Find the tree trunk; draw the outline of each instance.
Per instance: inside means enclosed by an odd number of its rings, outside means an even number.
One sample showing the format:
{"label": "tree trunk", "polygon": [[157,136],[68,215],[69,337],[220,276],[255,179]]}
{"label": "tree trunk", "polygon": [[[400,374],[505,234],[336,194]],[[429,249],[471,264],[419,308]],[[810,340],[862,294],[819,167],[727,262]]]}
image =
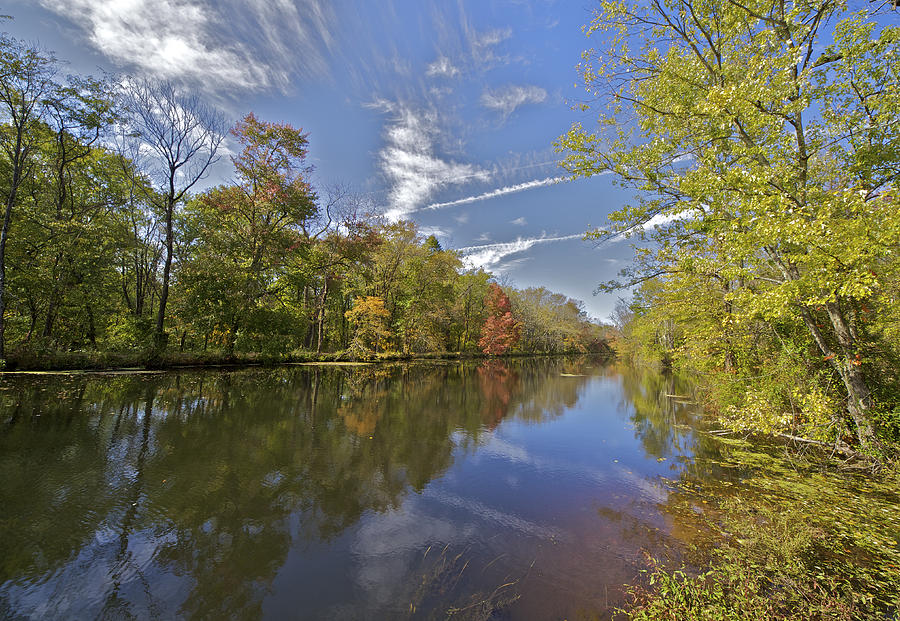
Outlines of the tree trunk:
{"label": "tree trunk", "polygon": [[316,352],[321,353],[324,337],[324,328],[326,312],[325,306],[327,301],[328,287],[328,277],[326,273],[319,306],[318,327],[317,345]]}
{"label": "tree trunk", "polygon": [[154,347],[160,350],[165,348],[165,341],[164,322],[167,303],[169,295],[169,284],[173,254],[173,218],[174,204],[171,193],[167,199],[165,222],[166,228],[165,247],[166,245],[166,256],[163,273],[163,279],[156,324],[156,330]]}
{"label": "tree trunk", "polygon": [[835,302],[829,302],[825,307],[831,320],[838,346],[842,352],[836,352],[831,349],[809,309],[801,308],[801,315],[824,357],[839,374],[847,392],[847,409],[856,427],[856,435],[861,447],[866,448],[878,443],[869,417],[871,408],[871,394],[858,360],[853,357],[853,345],[850,334],[839,308]]}
{"label": "tree trunk", "polygon": [[0,361],[5,360],[5,330],[6,326],[5,317],[5,313],[7,301],[6,282],[6,274],[5,251],[7,242],[12,210],[15,201],[19,180],[19,171],[14,168],[10,192],[7,199],[6,203],[2,228],[0,231]]}
{"label": "tree trunk", "polygon": [[840,351],[840,360],[836,357],[832,360],[839,368],[843,382],[848,392],[848,409],[857,427],[857,434],[860,444],[864,447],[877,442],[870,419],[872,405],[871,394],[856,350],[856,344],[845,317],[837,302],[829,302],[825,306],[835,334]]}
{"label": "tree trunk", "polygon": [[54,287],[49,301],[43,329],[41,336],[45,338],[51,337],[57,309],[57,304],[58,304],[56,288]]}
{"label": "tree trunk", "polygon": [[129,311],[133,314],[135,314],[135,309],[129,294],[128,285],[127,268],[125,259],[123,255],[121,266],[121,271],[122,277],[121,282],[123,298]]}
{"label": "tree trunk", "polygon": [[86,310],[88,321],[88,332],[87,336],[93,348],[96,349],[96,330],[94,316],[92,306],[89,302],[86,306]]}

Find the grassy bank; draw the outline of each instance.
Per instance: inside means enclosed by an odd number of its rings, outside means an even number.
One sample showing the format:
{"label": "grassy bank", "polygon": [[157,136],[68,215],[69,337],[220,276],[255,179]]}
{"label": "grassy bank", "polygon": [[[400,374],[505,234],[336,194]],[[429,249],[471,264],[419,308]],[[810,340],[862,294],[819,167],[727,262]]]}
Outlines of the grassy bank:
{"label": "grassy bank", "polygon": [[839,469],[829,454],[789,452],[775,447],[756,448],[745,440],[723,439],[715,457],[697,458],[673,484],[669,502],[679,533],[693,532],[686,559],[675,565],[650,557],[643,582],[628,587],[630,604],[621,611],[621,617],[641,620],[834,619],[840,620],[897,619],[900,606],[900,479],[896,469],[876,474],[861,469],[863,464],[845,464]]}
{"label": "grassy bank", "polygon": [[[132,351],[128,352],[76,351],[41,351],[21,350],[11,352],[1,369],[5,371],[119,370],[124,369],[163,369],[187,367],[242,366],[256,365],[271,366],[282,364],[317,362],[380,362],[384,361],[494,359],[535,356],[580,354],[582,352],[516,352],[493,357],[479,352],[442,352],[410,353],[386,352],[367,355],[354,355],[346,351],[320,353],[297,351],[284,354],[274,354],[253,352],[231,353],[220,351],[198,352],[172,352]],[[604,352],[598,355],[613,356],[612,352]]]}

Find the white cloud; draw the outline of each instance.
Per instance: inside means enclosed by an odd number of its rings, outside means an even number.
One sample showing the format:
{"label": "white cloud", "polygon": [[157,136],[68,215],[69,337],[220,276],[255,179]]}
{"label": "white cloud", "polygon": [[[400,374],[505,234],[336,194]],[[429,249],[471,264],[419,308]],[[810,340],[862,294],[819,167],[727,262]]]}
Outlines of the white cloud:
{"label": "white cloud", "polygon": [[222,0],[213,4],[205,0],[40,0],[45,7],[71,20],[84,30],[87,42],[117,65],[147,75],[196,84],[211,90],[231,89],[250,90],[287,87],[293,74],[323,73],[327,68],[325,54],[334,44],[330,34],[332,17],[323,0],[302,0],[296,3],[285,0]]}
{"label": "white cloud", "polygon": [[516,193],[535,188],[558,183],[565,179],[562,177],[548,177],[548,178],[529,181],[496,189],[491,191],[447,202],[430,204],[423,209],[434,210],[466,204],[490,199],[505,195]]}
{"label": "white cloud", "polygon": [[655,229],[672,223],[678,221],[689,219],[691,214],[680,214],[676,215],[668,214],[656,214],[642,224],[636,225],[631,227],[626,230],[616,234],[609,238],[609,242],[616,242],[625,240],[644,231]]}
{"label": "white cloud", "polygon": [[496,45],[508,39],[512,36],[512,31],[509,27],[502,29],[495,29],[483,32],[484,33],[477,33],[472,36],[472,43],[477,48],[488,48]]}
{"label": "white cloud", "polygon": [[520,217],[510,221],[511,224],[518,226],[523,226],[527,225],[527,221],[525,217]]}
{"label": "white cloud", "polygon": [[463,23],[471,51],[472,57],[476,64],[482,67],[508,62],[508,58],[504,57],[498,57],[495,53],[493,48],[507,39],[511,38],[512,32],[511,28],[496,29],[480,32],[475,31],[467,22]]}
{"label": "white cloud", "polygon": [[430,77],[438,76],[443,77],[452,78],[460,74],[460,70],[452,64],[452,62],[446,56],[439,56],[439,58],[428,66],[425,74]]}
{"label": "white cloud", "polygon": [[498,243],[465,247],[456,250],[460,252],[462,261],[465,267],[471,269],[481,268],[489,270],[497,266],[508,256],[524,252],[538,244],[580,239],[584,238],[582,234],[575,234],[556,237],[520,238],[512,242]]}
{"label": "white cloud", "polygon": [[424,237],[427,237],[433,235],[437,238],[445,239],[446,240],[449,236],[448,232],[444,229],[440,227],[436,226],[422,226],[418,228],[419,233]]}
{"label": "white cloud", "polygon": [[[388,109],[394,112],[395,116],[386,130],[385,145],[379,154],[381,167],[390,184],[388,195],[388,208],[385,214],[390,220],[397,220],[418,209],[437,191],[448,186],[469,183],[475,180],[488,181],[489,172],[470,164],[461,163],[439,157],[435,152],[434,141],[439,132],[436,113],[432,111],[414,110],[406,106],[389,104]],[[378,102],[383,107],[385,102]]]}
{"label": "white cloud", "polygon": [[532,85],[521,86],[517,85],[510,85],[492,90],[485,90],[480,99],[481,104],[486,108],[500,112],[504,119],[521,106],[530,103],[543,103],[547,97],[547,93],[545,89]]}

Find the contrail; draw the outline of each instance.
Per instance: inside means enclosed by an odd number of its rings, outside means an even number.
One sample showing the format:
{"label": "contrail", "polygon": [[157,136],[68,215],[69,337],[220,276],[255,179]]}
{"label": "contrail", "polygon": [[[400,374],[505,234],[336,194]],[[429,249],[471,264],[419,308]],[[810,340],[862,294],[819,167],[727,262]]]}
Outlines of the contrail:
{"label": "contrail", "polygon": [[428,210],[435,210],[450,207],[486,200],[497,197],[557,183],[564,181],[565,177],[557,176],[543,179],[534,180],[514,185],[503,187],[481,194],[441,203],[434,203],[420,209],[421,211]]}
{"label": "contrail", "polygon": [[512,242],[504,242],[457,248],[456,250],[465,254],[478,251],[489,250],[503,250],[514,247],[524,247],[529,248],[535,244],[539,243],[579,239],[583,238],[584,234],[580,233],[565,236],[551,237],[528,238],[524,239],[520,238]]}
{"label": "contrail", "polygon": [[511,242],[496,243],[458,248],[464,265],[468,268],[474,268],[481,267],[487,269],[498,264],[507,256],[526,251],[537,244],[578,239],[583,239],[583,233],[557,237],[521,238]]}

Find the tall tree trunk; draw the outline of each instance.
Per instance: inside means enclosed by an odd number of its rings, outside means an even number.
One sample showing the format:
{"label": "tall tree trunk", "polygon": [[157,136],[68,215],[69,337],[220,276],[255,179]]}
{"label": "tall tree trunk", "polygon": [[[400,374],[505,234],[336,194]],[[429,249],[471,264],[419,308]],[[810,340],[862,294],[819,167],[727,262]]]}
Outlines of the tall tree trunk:
{"label": "tall tree trunk", "polygon": [[6,275],[5,252],[11,215],[13,198],[12,197],[7,201],[2,228],[0,231],[0,361],[5,360],[5,327],[6,329],[5,314],[7,297],[6,293]]}
{"label": "tall tree trunk", "polygon": [[52,336],[53,326],[54,326],[58,303],[57,287],[55,285],[51,292],[41,336],[45,338],[48,338]]}
{"label": "tall tree trunk", "polygon": [[833,360],[839,368],[843,382],[848,392],[848,409],[856,425],[858,438],[864,447],[877,442],[870,419],[872,404],[871,394],[856,348],[856,343],[846,319],[837,302],[830,302],[825,305],[840,350],[840,361],[837,356]]}
{"label": "tall tree trunk", "polygon": [[[834,352],[809,308],[801,306],[800,311],[802,318],[824,357],[832,366],[840,376],[847,394],[847,410],[856,427],[857,438],[862,448],[879,444],[870,419],[871,411],[871,393],[859,360],[855,358],[855,344],[850,330],[837,301],[825,303],[825,308],[830,320],[833,336],[840,351]],[[774,247],[765,247],[766,251],[780,269],[785,279],[791,281],[799,280],[799,272],[796,266],[785,262]]]}
{"label": "tall tree trunk", "polygon": [[[14,159],[11,182],[6,202],[2,227],[0,231],[0,361],[5,360],[5,330],[6,326],[5,313],[7,303],[5,250],[7,243],[12,211],[16,199],[18,188],[21,182],[22,171],[18,161]],[[20,138],[17,142],[17,153],[20,142]]]}
{"label": "tall tree trunk", "polygon": [[88,321],[88,331],[87,335],[90,342],[93,348],[96,349],[96,329],[94,316],[92,306],[89,302],[86,306],[86,310]]}
{"label": "tall tree trunk", "polygon": [[324,328],[326,313],[326,306],[328,290],[328,277],[326,273],[324,280],[323,288],[319,304],[318,329],[316,353],[321,353],[324,337]]}
{"label": "tall tree trunk", "polygon": [[129,311],[134,314],[135,309],[131,299],[128,287],[127,267],[124,255],[123,255],[121,263],[121,275],[122,273],[121,283],[123,298]]}
{"label": "tall tree trunk", "polygon": [[[157,316],[155,340],[154,346],[161,350],[165,348],[166,342],[164,328],[164,324],[166,308],[169,295],[169,285],[172,261],[173,259],[173,220],[174,202],[171,193],[167,199],[165,220],[166,230],[165,242],[166,250],[166,255],[163,273],[163,280]],[[174,193],[174,188],[170,188],[170,192]]]}

